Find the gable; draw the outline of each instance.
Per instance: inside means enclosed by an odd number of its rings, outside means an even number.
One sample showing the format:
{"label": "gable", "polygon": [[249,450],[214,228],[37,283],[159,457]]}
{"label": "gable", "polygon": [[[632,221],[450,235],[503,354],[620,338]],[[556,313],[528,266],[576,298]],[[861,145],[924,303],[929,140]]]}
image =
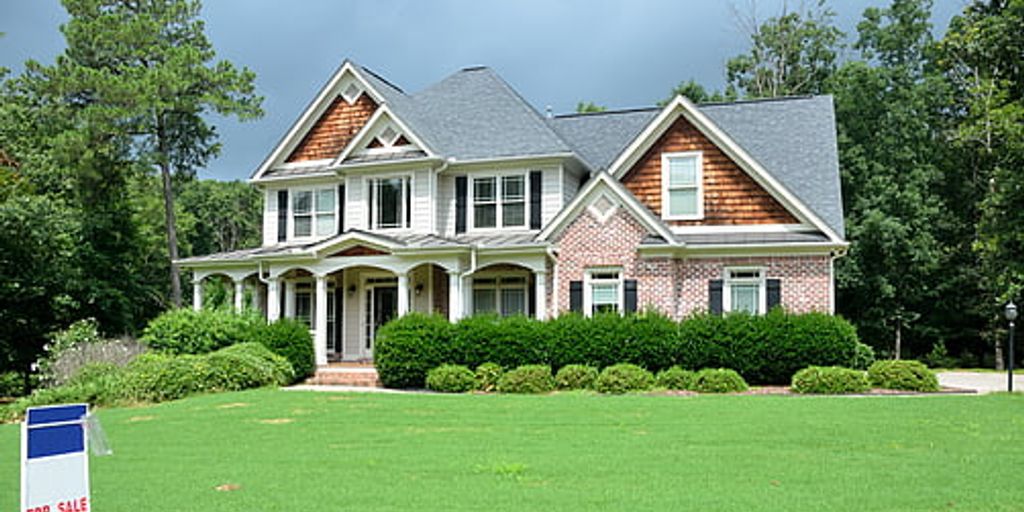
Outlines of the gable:
{"label": "gable", "polygon": [[326,257],[338,257],[361,256],[386,255],[391,254],[385,251],[363,245],[355,245],[329,255]]}
{"label": "gable", "polygon": [[427,156],[424,146],[416,142],[418,138],[406,128],[402,122],[394,116],[390,109],[385,105],[376,112],[367,122],[364,128],[359,131],[340,155],[336,155],[335,164],[369,161],[381,161],[385,160]]}
{"label": "gable", "polygon": [[368,94],[362,93],[351,104],[341,95],[337,96],[316,122],[307,132],[301,141],[287,158],[286,162],[295,162],[335,158],[364,126],[376,110],[378,105]]}
{"label": "gable", "polygon": [[659,217],[662,213],[662,153],[701,151],[702,156],[703,218],[698,220],[666,220],[667,224],[675,226],[774,224],[800,224],[799,220],[684,117],[680,115],[631,168],[623,175],[622,184]]}

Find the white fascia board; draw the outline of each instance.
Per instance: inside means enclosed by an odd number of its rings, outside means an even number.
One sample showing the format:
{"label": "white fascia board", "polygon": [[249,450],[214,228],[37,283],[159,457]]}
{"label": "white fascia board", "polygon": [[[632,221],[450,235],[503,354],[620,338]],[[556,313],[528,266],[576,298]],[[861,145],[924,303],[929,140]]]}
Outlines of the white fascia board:
{"label": "white fascia board", "polygon": [[386,171],[398,171],[416,168],[421,169],[427,167],[433,168],[435,163],[436,164],[444,161],[439,157],[420,157],[414,158],[395,160],[386,160],[365,162],[347,163],[333,168],[332,173],[358,174],[365,173],[374,173]]}
{"label": "white fascia board", "polygon": [[655,257],[697,258],[708,257],[792,256],[797,255],[844,255],[848,247],[849,243],[817,242],[815,243],[772,243],[750,244],[724,244],[690,245],[683,247],[674,247],[666,245],[660,245],[640,246],[638,250],[642,257],[650,258]]}
{"label": "white fascia board", "polygon": [[552,154],[529,155],[484,158],[460,160],[456,158],[452,157],[447,160],[448,164],[446,171],[450,173],[455,171],[466,170],[467,167],[480,166],[489,167],[499,166],[506,163],[510,166],[520,166],[534,164],[559,163],[565,159],[576,158],[575,153],[550,153]]}
{"label": "white fascia board", "polygon": [[829,237],[834,243],[842,243],[843,239],[817,215],[777,180],[729,136],[687,99],[678,94],[623,152],[616,159],[610,167],[609,172],[619,180],[675,120],[677,114],[681,114],[705,136],[735,162],[764,189],[790,211],[795,213],[801,220],[814,226]]}
{"label": "white fascia board", "polygon": [[370,85],[362,76],[350,60],[346,59],[321,89],[299,117],[293,124],[252,176],[249,181],[252,182],[259,181],[263,174],[276,162],[280,159],[283,152],[287,149],[294,146],[296,137],[308,130],[312,122],[319,117],[318,112],[322,113],[326,107],[325,102],[333,97],[331,93],[336,93],[337,87],[346,73],[350,74],[362,85],[364,93],[368,93],[380,105],[384,97]]}
{"label": "white fascia board", "polygon": [[343,165],[344,160],[352,154],[354,150],[362,144],[375,129],[376,126],[384,116],[387,116],[387,120],[396,124],[402,133],[412,140],[413,144],[426,153],[428,158],[434,159],[438,158],[435,152],[398,117],[397,117],[386,103],[382,103],[373,114],[349,142],[337,158],[334,159],[330,165],[331,168],[336,168]]}
{"label": "white fascia board", "polygon": [[572,220],[582,213],[591,194],[599,186],[605,186],[615,197],[619,198],[625,207],[649,230],[661,236],[671,245],[677,245],[675,238],[667,226],[658,219],[643,205],[616,179],[606,172],[597,172],[576,195],[570,203],[563,208],[547,226],[543,228],[537,237],[538,241],[545,241],[566,226]]}
{"label": "white fascia board", "polygon": [[291,175],[263,178],[250,180],[250,183],[257,186],[271,184],[279,185],[282,184],[287,185],[291,183],[302,184],[326,183],[337,177],[336,171],[317,171],[319,172],[299,175]]}
{"label": "white fascia board", "polygon": [[306,249],[307,253],[315,257],[319,256],[319,254],[333,248],[352,242],[362,245],[366,245],[376,249],[392,251],[403,247],[386,238],[363,232],[352,232],[350,231],[339,237],[335,237],[326,240]]}
{"label": "white fascia board", "polygon": [[678,234],[703,234],[726,233],[801,233],[816,232],[819,230],[813,226],[802,224],[746,224],[744,225],[710,225],[688,226],[670,226],[672,232]]}

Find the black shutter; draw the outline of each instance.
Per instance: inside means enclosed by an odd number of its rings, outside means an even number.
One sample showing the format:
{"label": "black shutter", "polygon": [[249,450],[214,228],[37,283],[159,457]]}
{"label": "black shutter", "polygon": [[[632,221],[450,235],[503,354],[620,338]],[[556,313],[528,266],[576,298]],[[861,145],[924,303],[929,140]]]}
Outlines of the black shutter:
{"label": "black shutter", "polygon": [[624,309],[625,313],[636,313],[638,304],[637,297],[637,280],[633,279],[624,280]]}
{"label": "black shutter", "polygon": [[407,178],[403,180],[403,189],[405,193],[405,227],[407,228],[411,227],[411,204],[412,196],[413,192],[411,188],[411,180]]}
{"label": "black shutter", "polygon": [[277,224],[277,240],[280,242],[286,241],[287,237],[288,207],[288,190],[279,190],[277,196],[278,221]]}
{"label": "black shutter", "polygon": [[367,218],[366,229],[373,229],[375,226],[375,222],[374,215],[376,210],[376,206],[374,203],[374,191],[376,180],[368,180],[368,196],[367,203],[368,207],[367,210]]}
{"label": "black shutter", "polygon": [[344,233],[345,229],[345,217],[346,195],[346,188],[344,184],[340,184],[337,192],[338,196],[337,200],[338,210],[337,233],[340,234]]}
{"label": "black shutter", "polygon": [[456,208],[455,233],[463,233],[466,231],[467,211],[467,176],[458,176],[455,178]]}
{"label": "black shutter", "polygon": [[720,279],[716,280],[709,280],[709,310],[711,314],[717,315],[721,315],[723,311],[723,280]]}
{"label": "black shutter", "polygon": [[530,229],[541,229],[541,206],[542,184],[542,171],[531,171],[529,174],[529,183],[530,223]]}
{"label": "black shutter", "polygon": [[570,301],[570,311],[579,313],[583,312],[583,281],[570,281],[569,291]]}
{"label": "black shutter", "polygon": [[536,284],[536,279],[535,275],[531,275],[529,279],[530,288],[532,293],[528,293],[528,304],[527,313],[531,318],[535,317],[536,313],[536,302],[537,294],[538,290]]}
{"label": "black shutter", "polygon": [[766,279],[766,304],[769,311],[775,307],[779,306],[781,303],[781,279]]}

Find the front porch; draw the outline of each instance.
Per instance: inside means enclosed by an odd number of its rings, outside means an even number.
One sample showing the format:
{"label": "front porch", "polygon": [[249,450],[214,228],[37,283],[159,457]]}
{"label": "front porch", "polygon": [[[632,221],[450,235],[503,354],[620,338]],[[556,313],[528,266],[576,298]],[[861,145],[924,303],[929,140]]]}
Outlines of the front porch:
{"label": "front porch", "polygon": [[[271,261],[203,268],[194,266],[194,309],[203,308],[203,283],[210,279],[223,279],[231,283],[232,302],[236,310],[254,309],[271,322],[281,318],[292,318],[307,324],[313,337],[316,362],[321,369],[313,379],[321,383],[335,383],[345,373],[344,380],[369,385],[376,381],[376,375],[359,377],[359,366],[328,366],[334,363],[363,363],[372,365],[374,344],[379,328],[391,319],[411,312],[440,314],[454,321],[468,315],[490,313],[546,318],[551,300],[547,256],[543,249],[489,254],[483,251],[451,251],[446,254],[396,254],[373,247],[350,245],[318,259]],[[369,373],[373,366],[367,366],[362,373]]]}

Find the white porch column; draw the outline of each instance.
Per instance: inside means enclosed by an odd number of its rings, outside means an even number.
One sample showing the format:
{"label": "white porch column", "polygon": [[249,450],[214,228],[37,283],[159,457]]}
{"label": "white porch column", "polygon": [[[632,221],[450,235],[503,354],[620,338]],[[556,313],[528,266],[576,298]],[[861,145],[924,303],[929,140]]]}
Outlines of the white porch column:
{"label": "white porch column", "polygon": [[547,298],[546,287],[547,271],[537,271],[534,273],[535,279],[535,315],[538,320],[543,320],[547,318]]}
{"label": "white porch column", "polygon": [[234,306],[235,312],[239,313],[243,310],[244,290],[244,280],[234,280]]}
{"label": "white porch column", "polygon": [[287,318],[294,318],[296,309],[296,300],[295,293],[296,289],[294,281],[285,281],[285,307],[284,316]]}
{"label": "white porch column", "polygon": [[203,297],[202,280],[193,280],[193,311],[200,311],[202,308]]}
{"label": "white porch column", "polygon": [[315,360],[317,365],[327,365],[327,296],[327,283],[326,276],[320,275],[316,275],[316,294],[314,344]]}
{"label": "white porch column", "polygon": [[267,322],[276,322],[280,317],[280,292],[279,290],[280,278],[273,278],[268,281],[267,311]]}
{"label": "white porch column", "polygon": [[403,316],[409,312],[409,292],[408,273],[397,273],[398,294],[397,305],[397,312],[398,316]]}
{"label": "white porch column", "polygon": [[263,297],[259,280],[258,278],[253,287],[253,309],[258,313],[263,311]]}
{"label": "white porch column", "polygon": [[448,290],[448,314],[450,322],[454,322],[460,319],[462,315],[461,300],[461,280],[460,275],[456,272],[448,272],[449,279]]}

